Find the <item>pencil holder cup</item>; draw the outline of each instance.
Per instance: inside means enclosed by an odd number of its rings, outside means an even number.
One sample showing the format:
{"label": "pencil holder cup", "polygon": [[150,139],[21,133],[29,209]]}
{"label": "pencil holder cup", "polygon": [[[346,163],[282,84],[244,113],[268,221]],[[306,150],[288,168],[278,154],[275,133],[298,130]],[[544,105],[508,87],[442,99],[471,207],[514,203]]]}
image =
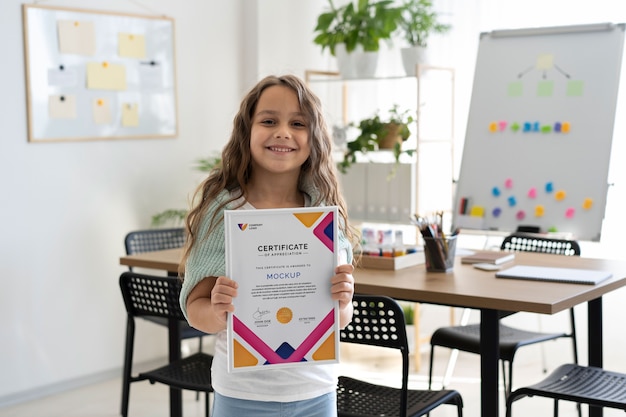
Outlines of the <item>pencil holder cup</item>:
{"label": "pencil holder cup", "polygon": [[430,272],[449,272],[453,270],[455,258],[456,242],[456,236],[444,237],[446,238],[436,237],[423,237],[424,241],[424,250],[426,270]]}

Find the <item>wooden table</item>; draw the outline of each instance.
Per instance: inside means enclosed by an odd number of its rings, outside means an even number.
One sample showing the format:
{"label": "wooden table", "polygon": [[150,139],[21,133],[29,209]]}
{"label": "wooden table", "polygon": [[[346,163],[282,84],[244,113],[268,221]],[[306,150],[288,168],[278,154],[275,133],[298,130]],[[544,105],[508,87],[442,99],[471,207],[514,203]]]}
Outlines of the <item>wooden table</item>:
{"label": "wooden table", "polygon": [[[354,272],[357,293],[386,295],[396,299],[416,302],[478,309],[481,313],[481,416],[486,417],[497,417],[499,408],[498,375],[498,350],[499,330],[498,321],[501,312],[531,312],[545,314],[554,314],[583,303],[588,304],[588,365],[603,367],[602,322],[602,296],[626,285],[626,261],[609,260],[518,252],[513,264],[607,270],[612,272],[612,278],[597,285],[584,285],[495,278],[494,272],[481,271],[462,263],[457,258],[453,273],[427,273],[423,264],[399,270],[358,269]],[[121,265],[176,271],[181,255],[180,249],[126,256],[119,259]],[[590,416],[602,416],[602,409],[594,408],[590,410]]]}

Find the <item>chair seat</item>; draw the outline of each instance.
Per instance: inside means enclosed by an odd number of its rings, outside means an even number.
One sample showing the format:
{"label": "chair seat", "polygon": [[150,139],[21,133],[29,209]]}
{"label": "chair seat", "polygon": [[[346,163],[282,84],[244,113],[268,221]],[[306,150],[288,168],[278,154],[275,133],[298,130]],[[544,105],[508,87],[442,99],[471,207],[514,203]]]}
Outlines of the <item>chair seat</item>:
{"label": "chair seat", "polygon": [[568,364],[560,366],[547,377],[538,383],[527,387],[520,388],[513,392],[508,401],[508,407],[515,400],[525,396],[538,396],[570,401],[579,403],[592,404],[604,407],[626,410],[626,374],[607,371],[601,368]]}
{"label": "chair seat", "polygon": [[[187,321],[180,320],[179,324],[180,330],[180,338],[184,339],[207,336],[207,334],[190,326]],[[145,316],[144,319],[153,323],[168,327],[168,319],[163,317]]]}
{"label": "chair seat", "polygon": [[151,383],[158,382],[172,386],[180,387],[181,389],[206,392],[212,391],[211,372],[211,367],[214,356],[199,352],[187,357],[171,363],[160,368],[139,374],[137,379],[148,379]]}
{"label": "chair seat", "polygon": [[[431,345],[436,346],[442,346],[467,352],[478,354],[480,353],[480,324],[471,324],[464,326],[453,326],[436,329],[431,338]],[[512,361],[518,348],[529,345],[566,336],[566,333],[550,333],[534,332],[510,327],[500,323],[500,360]]]}
{"label": "chair seat", "polygon": [[[392,417],[401,415],[398,405],[401,393],[400,389],[373,384],[340,375],[337,392],[338,416],[354,416],[368,417],[379,416]],[[442,390],[438,391],[422,390],[408,390],[408,410],[405,416],[422,416],[442,404],[450,404],[462,407],[462,398],[456,390]]]}

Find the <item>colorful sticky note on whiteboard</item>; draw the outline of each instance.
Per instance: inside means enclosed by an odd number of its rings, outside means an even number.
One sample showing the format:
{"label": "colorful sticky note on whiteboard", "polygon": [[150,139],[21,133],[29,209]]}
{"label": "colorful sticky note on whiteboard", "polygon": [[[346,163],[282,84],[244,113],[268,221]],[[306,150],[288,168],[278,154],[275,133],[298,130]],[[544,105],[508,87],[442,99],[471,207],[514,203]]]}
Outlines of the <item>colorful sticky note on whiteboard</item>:
{"label": "colorful sticky note on whiteboard", "polygon": [[535,187],[531,187],[528,192],[528,197],[533,199],[536,198],[537,194],[537,191]]}
{"label": "colorful sticky note on whiteboard", "polygon": [[593,204],[593,200],[590,198],[585,198],[582,205],[583,209],[587,210],[591,209]]}
{"label": "colorful sticky note on whiteboard", "polygon": [[575,209],[570,207],[570,208],[567,209],[565,213],[565,217],[569,219],[573,218],[575,215]]}
{"label": "colorful sticky note on whiteboard", "polygon": [[554,87],[554,82],[545,80],[546,81],[539,81],[537,84],[537,96],[540,97],[550,97],[553,95]]}
{"label": "colorful sticky note on whiteboard", "polygon": [[523,83],[520,81],[515,81],[517,82],[512,82],[508,84],[507,88],[507,92],[508,96],[514,97],[518,97],[522,96],[523,92]]}
{"label": "colorful sticky note on whiteboard", "polygon": [[485,210],[484,207],[480,206],[473,206],[470,211],[470,216],[479,217],[483,217],[484,215]]}
{"label": "colorful sticky note on whiteboard", "polygon": [[542,71],[549,70],[553,68],[554,64],[554,55],[545,53],[543,54],[539,54],[536,59],[535,68]]}
{"label": "colorful sticky note on whiteboard", "polygon": [[524,219],[526,215],[524,210],[519,210],[516,214],[516,219],[518,220],[522,220]]}
{"label": "colorful sticky note on whiteboard", "polygon": [[584,87],[584,81],[578,80],[570,80],[567,84],[566,95],[569,96],[581,96],[583,95]]}
{"label": "colorful sticky note on whiteboard", "polygon": [[558,190],[555,194],[555,198],[557,201],[561,201],[565,199],[566,197],[566,192],[563,190]]}
{"label": "colorful sticky note on whiteboard", "polygon": [[534,210],[535,216],[536,217],[543,217],[545,213],[545,209],[543,205],[539,205],[535,206],[535,212]]}

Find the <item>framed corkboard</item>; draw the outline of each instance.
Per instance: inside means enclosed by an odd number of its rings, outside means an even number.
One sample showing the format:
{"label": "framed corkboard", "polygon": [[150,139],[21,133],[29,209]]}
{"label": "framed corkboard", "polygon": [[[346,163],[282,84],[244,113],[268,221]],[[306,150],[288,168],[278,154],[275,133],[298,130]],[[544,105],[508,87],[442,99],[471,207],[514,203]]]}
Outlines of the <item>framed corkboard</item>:
{"label": "framed corkboard", "polygon": [[23,9],[23,26],[29,142],[43,142],[141,138],[175,137],[178,131],[174,35],[174,20],[169,18],[63,8],[24,4]]}

